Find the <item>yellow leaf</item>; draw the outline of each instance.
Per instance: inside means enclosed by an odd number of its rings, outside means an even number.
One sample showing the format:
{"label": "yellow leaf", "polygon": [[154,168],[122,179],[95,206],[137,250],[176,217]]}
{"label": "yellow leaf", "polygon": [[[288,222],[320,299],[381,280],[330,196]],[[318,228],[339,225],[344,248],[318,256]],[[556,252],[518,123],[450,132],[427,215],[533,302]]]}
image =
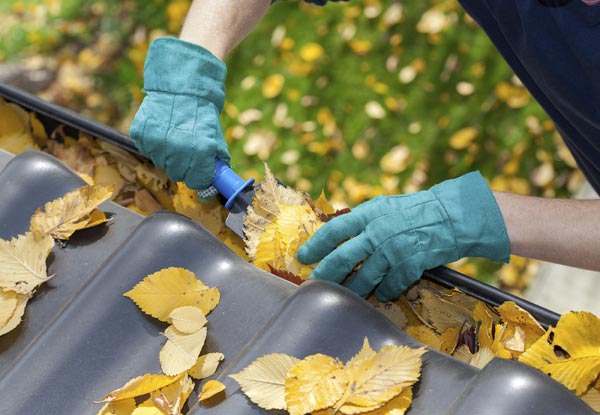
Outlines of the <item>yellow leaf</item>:
{"label": "yellow leaf", "polygon": [[213,397],[219,393],[225,390],[225,385],[218,381],[214,380],[208,380],[203,386],[198,400],[201,402],[209,399]]}
{"label": "yellow leaf", "polygon": [[29,112],[29,121],[31,129],[31,132],[36,142],[40,146],[46,146],[48,138],[46,131],[43,125],[39,120],[34,112]]}
{"label": "yellow leaf", "polygon": [[216,371],[220,362],[224,359],[224,355],[221,353],[213,352],[200,356],[197,360],[193,367],[188,370],[188,374],[193,378],[198,379],[203,379],[213,375]]}
{"label": "yellow leaf", "polygon": [[478,336],[479,346],[485,348],[492,349],[492,345],[494,341],[493,335],[493,331],[494,327],[493,320],[491,315],[488,311],[486,304],[479,300],[473,312],[473,320],[479,324]]}
{"label": "yellow leaf", "polygon": [[4,99],[0,98],[0,137],[13,134],[27,133],[27,116],[23,120],[22,110],[13,104],[7,103]]}
{"label": "yellow leaf", "polygon": [[545,331],[539,323],[530,313],[523,309],[513,302],[506,302],[497,308],[503,322],[507,324],[509,329],[513,331],[518,327],[523,331],[524,337],[524,349],[526,349],[532,345],[535,341],[545,333]]}
{"label": "yellow leaf", "polygon": [[107,394],[100,400],[103,402],[119,401],[144,395],[163,388],[181,379],[182,375],[176,376],[170,376],[159,374],[146,374],[132,379],[122,387]]}
{"label": "yellow leaf", "polygon": [[113,402],[107,402],[100,410],[96,415],[131,415],[136,407],[136,401],[132,398],[122,400]]}
{"label": "yellow leaf", "polygon": [[156,391],[151,392],[150,399],[140,406],[146,404],[150,407],[158,407],[163,413],[177,415],[181,413],[181,410],[194,388],[194,384],[190,377],[185,375],[180,378],[180,380]]}
{"label": "yellow leaf", "polygon": [[441,343],[440,336],[435,331],[428,327],[423,325],[417,326],[410,326],[405,329],[406,333],[410,336],[424,344],[436,350],[441,350]]}
{"label": "yellow leaf", "polygon": [[285,186],[281,185],[275,178],[265,163],[265,177],[256,191],[252,204],[248,209],[248,214],[244,222],[244,231],[246,238],[246,251],[251,260],[256,259],[256,252],[260,237],[271,223],[279,214],[279,206],[284,205],[292,206],[295,205],[307,205],[304,194]]}
{"label": "yellow leaf", "polygon": [[269,266],[291,272],[304,279],[308,278],[312,271],[313,266],[300,264],[296,258],[297,250],[323,224],[309,206],[301,205],[283,205],[277,204],[278,215],[266,228],[259,238],[259,242],[256,248],[256,257],[253,264],[260,268],[269,271]]}
{"label": "yellow leaf", "polygon": [[101,224],[109,221],[109,220],[103,212],[97,209],[95,209],[90,212],[89,216],[89,220],[84,229],[90,228]]}
{"label": "yellow leaf", "polygon": [[374,296],[370,296],[369,300],[378,311],[384,315],[399,327],[403,329],[407,327],[408,323],[407,317],[401,306],[393,302],[380,303]]}
{"label": "yellow leaf", "polygon": [[454,303],[454,297],[445,296],[439,291],[429,287],[418,288],[419,299],[418,302],[421,306],[419,314],[417,313],[423,322],[427,322],[428,325],[439,333],[441,333],[451,328],[464,323],[471,325],[473,324],[472,311],[459,301]]}
{"label": "yellow leaf", "polygon": [[107,165],[96,165],[94,168],[93,182],[97,185],[103,185],[107,186],[114,185],[113,194],[115,195],[119,193],[125,184],[125,181],[122,177],[118,170],[111,166]]}
{"label": "yellow leaf", "polygon": [[451,355],[454,351],[458,343],[460,332],[460,327],[457,326],[449,328],[441,334],[440,339],[439,337],[440,343],[440,348],[439,350],[447,354]]}
{"label": "yellow leaf", "polygon": [[351,373],[349,387],[336,405],[343,414],[354,414],[376,409],[398,395],[405,389],[413,385],[420,378],[421,362],[421,357],[428,350],[424,348],[413,349],[403,346],[386,346],[370,359],[361,362],[350,369]]}
{"label": "yellow leaf", "polygon": [[285,383],[288,372],[295,364],[299,362],[297,358],[283,354],[270,354],[257,359],[239,373],[230,375],[240,386],[245,395],[253,402],[263,409],[272,410],[283,410],[286,408],[285,395]]}
{"label": "yellow leaf", "polygon": [[12,316],[17,306],[18,301],[17,298],[17,293],[14,291],[4,291],[0,290],[0,329],[2,329]]}
{"label": "yellow leaf", "polygon": [[473,127],[466,127],[454,133],[449,139],[449,143],[450,147],[457,150],[461,150],[467,148],[479,134],[479,130]]}
{"label": "yellow leaf", "polygon": [[519,357],[519,361],[534,367],[547,374],[580,396],[586,391],[589,386],[600,374],[600,319],[589,312],[572,312],[561,316],[556,328],[551,328]]}
{"label": "yellow leaf", "polygon": [[531,99],[531,96],[526,88],[522,86],[518,86],[505,82],[500,82],[495,89],[495,93],[497,97],[501,102],[505,102],[510,108],[521,108],[527,105]]}
{"label": "yellow leaf", "polygon": [[[5,334],[11,331],[19,325],[21,321],[24,314],[25,308],[29,299],[29,295],[16,294],[16,304],[10,315],[7,320],[0,324],[0,336]],[[0,300],[0,307],[5,306]],[[3,294],[7,294],[4,291]]]}
{"label": "yellow leaf", "polygon": [[323,190],[320,195],[316,201],[314,203],[316,208],[326,215],[330,215],[334,213],[335,213],[335,209],[331,203],[329,202],[325,196],[324,191]]}
{"label": "yellow leaf", "polygon": [[[374,410],[362,413],[365,415],[403,415],[411,405],[413,396],[412,389],[408,388],[402,391],[399,395],[393,398],[382,406]],[[319,415],[319,413],[316,413],[312,415]]]}
{"label": "yellow leaf", "polygon": [[364,55],[371,51],[372,47],[372,43],[371,42],[367,40],[351,39],[348,43],[348,44],[353,51],[358,55]]}
{"label": "yellow leaf", "polygon": [[496,357],[494,352],[488,348],[481,348],[474,354],[469,363],[472,366],[482,369],[493,359]]}
{"label": "yellow leaf", "polygon": [[37,239],[30,231],[8,241],[0,240],[0,288],[7,290],[13,290],[20,294],[29,294],[40,284],[48,280],[46,265],[46,259],[54,245],[54,241],[51,237],[47,236]]}
{"label": "yellow leaf", "polygon": [[170,313],[169,318],[172,325],[180,332],[188,334],[192,334],[200,330],[207,323],[207,319],[200,308],[192,306],[183,306],[175,309]]}
{"label": "yellow leaf", "polygon": [[369,343],[367,338],[365,337],[361,350],[346,363],[346,368],[350,367],[355,366],[364,360],[372,359],[376,354],[376,353],[371,347]]}
{"label": "yellow leaf", "polygon": [[600,392],[595,388],[590,388],[586,393],[581,396],[581,399],[594,410],[597,412],[600,412]]}
{"label": "yellow leaf", "polygon": [[148,276],[124,295],[134,301],[143,312],[167,323],[170,314],[174,309],[184,306],[192,306],[199,307],[206,316],[217,305],[220,299],[220,293],[216,287],[209,288],[195,277],[194,273],[183,268],[170,267],[161,270]]}
{"label": "yellow leaf", "polygon": [[348,385],[349,379],[342,363],[334,358],[322,354],[310,355],[290,368],[285,383],[285,398],[286,408],[290,415],[301,415],[329,407],[336,403]]}
{"label": "yellow leaf", "polygon": [[173,203],[175,211],[188,217],[208,229],[212,234],[216,235],[225,230],[225,226],[223,218],[223,208],[221,203],[215,198],[205,202],[200,202],[197,191],[187,188],[184,183],[177,183],[178,189],[173,198]]}
{"label": "yellow leaf", "polygon": [[153,405],[151,406],[140,406],[136,408],[135,409],[131,414],[132,415],[165,415],[163,411],[157,407]]}
{"label": "yellow leaf", "polygon": [[85,186],[68,193],[64,196],[53,201],[46,203],[43,211],[39,208],[31,219],[30,226],[31,230],[38,236],[43,235],[49,235],[57,239],[64,240],[68,239],[76,231],[88,227],[90,220],[90,213],[99,205],[110,198],[113,192],[114,186],[92,185],[94,186]]}
{"label": "yellow leaf", "polygon": [[39,149],[39,147],[35,144],[32,136],[28,133],[24,132],[25,133],[15,133],[0,135],[0,148],[1,148],[15,155],[19,154],[27,150],[28,148]]}
{"label": "yellow leaf", "polygon": [[163,189],[166,185],[168,180],[165,171],[158,169],[152,165],[148,163],[143,164],[139,162],[135,167],[136,176],[140,182],[150,190],[157,191]]}
{"label": "yellow leaf", "polygon": [[314,42],[312,42],[305,45],[300,49],[299,54],[302,59],[307,62],[311,63],[316,61],[320,59],[324,55],[324,51],[323,47],[319,44]]}
{"label": "yellow leaf", "polygon": [[167,341],[161,350],[159,356],[162,371],[168,375],[177,375],[193,367],[196,362],[205,343],[207,332],[206,326],[194,333],[190,334],[182,333],[172,326],[169,326],[165,331],[164,335],[167,337]]}
{"label": "yellow leaf", "polygon": [[266,78],[263,84],[262,89],[263,96],[268,99],[274,98],[280,94],[282,89],[285,82],[285,78],[280,74],[272,74]]}

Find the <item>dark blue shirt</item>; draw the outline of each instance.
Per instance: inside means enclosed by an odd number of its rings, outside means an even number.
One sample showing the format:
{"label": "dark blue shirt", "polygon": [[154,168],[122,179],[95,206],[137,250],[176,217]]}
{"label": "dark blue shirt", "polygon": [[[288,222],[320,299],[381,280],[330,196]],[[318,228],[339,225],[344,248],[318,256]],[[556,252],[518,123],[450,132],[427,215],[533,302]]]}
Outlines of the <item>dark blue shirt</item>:
{"label": "dark blue shirt", "polygon": [[600,194],[600,4],[589,6],[578,0],[459,0],[464,8],[481,26],[520,79],[552,119],[581,169],[596,191]]}

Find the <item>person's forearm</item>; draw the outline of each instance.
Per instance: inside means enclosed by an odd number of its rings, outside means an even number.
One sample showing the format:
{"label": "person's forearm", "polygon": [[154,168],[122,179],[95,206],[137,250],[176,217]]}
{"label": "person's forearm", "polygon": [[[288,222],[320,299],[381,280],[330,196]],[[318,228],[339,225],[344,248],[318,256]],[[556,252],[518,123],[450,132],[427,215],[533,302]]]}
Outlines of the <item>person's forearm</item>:
{"label": "person's forearm", "polygon": [[581,200],[547,199],[524,196],[507,193],[494,192],[494,195],[499,205],[506,224],[511,246],[511,254],[582,268],[600,271],[600,200]]}
{"label": "person's forearm", "polygon": [[253,29],[259,23],[266,13],[272,0],[194,0],[186,18],[180,35],[180,39],[200,45],[212,52],[219,59],[224,60],[227,56]]}

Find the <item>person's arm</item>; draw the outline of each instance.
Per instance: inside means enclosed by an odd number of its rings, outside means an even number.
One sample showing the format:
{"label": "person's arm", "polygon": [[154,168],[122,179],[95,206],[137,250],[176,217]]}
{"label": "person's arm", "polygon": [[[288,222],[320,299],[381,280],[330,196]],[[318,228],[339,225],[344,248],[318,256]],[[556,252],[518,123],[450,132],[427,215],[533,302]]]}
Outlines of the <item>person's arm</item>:
{"label": "person's arm", "polygon": [[511,253],[517,255],[566,265],[581,268],[600,271],[600,200],[580,200],[546,199],[505,193],[495,192],[494,195],[503,215],[510,241]]}
{"label": "person's arm", "polygon": [[271,0],[225,0],[194,0],[187,15],[180,35],[180,39],[203,46],[223,61],[228,55],[258,24],[263,18],[271,4]]}

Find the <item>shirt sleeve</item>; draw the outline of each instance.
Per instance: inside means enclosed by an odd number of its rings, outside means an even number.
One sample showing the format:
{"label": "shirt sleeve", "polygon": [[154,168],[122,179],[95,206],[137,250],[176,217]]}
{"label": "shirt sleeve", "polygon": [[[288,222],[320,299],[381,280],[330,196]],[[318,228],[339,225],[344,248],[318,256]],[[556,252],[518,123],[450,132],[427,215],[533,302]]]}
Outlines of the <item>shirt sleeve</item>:
{"label": "shirt sleeve", "polygon": [[464,8],[486,32],[497,48],[519,78],[552,119],[582,170],[596,190],[600,192],[600,5],[588,5],[579,0],[572,1],[560,7],[551,7],[538,0],[460,0]]}

